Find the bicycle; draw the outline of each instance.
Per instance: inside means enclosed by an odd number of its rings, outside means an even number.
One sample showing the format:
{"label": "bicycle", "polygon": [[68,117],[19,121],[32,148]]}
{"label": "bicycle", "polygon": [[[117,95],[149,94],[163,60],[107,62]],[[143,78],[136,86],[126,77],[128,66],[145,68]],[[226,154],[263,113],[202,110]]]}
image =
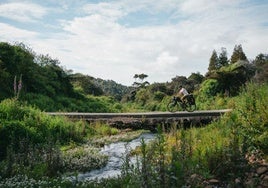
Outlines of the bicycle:
{"label": "bicycle", "polygon": [[169,112],[174,112],[179,110],[179,108],[180,108],[185,111],[185,110],[189,112],[192,112],[196,110],[196,105],[194,96],[191,94],[190,94],[186,96],[184,101],[183,101],[178,97],[172,97],[171,101],[168,103],[167,108]]}

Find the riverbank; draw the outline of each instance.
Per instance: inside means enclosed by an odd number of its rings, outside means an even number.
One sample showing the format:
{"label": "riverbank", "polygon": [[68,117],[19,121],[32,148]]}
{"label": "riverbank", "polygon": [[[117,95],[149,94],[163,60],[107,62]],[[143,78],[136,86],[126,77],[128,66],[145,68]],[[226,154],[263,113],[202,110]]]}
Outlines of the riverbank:
{"label": "riverbank", "polygon": [[0,187],[30,187],[34,186],[41,187],[47,187],[59,185],[64,187],[68,187],[75,184],[76,186],[85,184],[92,180],[103,178],[115,177],[120,174],[124,156],[126,155],[126,147],[128,144],[128,149],[134,149],[141,144],[142,137],[146,142],[154,138],[154,134],[144,130],[134,131],[127,129],[125,130],[120,130],[116,135],[104,136],[102,137],[98,136],[91,138],[83,144],[75,145],[77,144],[66,146],[62,149],[62,159],[61,163],[65,171],[62,175],[55,178],[43,177],[38,180],[21,174],[16,175],[10,178],[2,178],[0,175]]}

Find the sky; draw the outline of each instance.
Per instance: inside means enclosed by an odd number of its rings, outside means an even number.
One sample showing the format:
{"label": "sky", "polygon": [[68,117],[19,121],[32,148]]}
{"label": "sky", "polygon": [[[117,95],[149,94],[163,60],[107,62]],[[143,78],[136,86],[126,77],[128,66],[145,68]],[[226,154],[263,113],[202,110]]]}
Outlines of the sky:
{"label": "sky", "polygon": [[129,86],[135,82],[134,75],[143,73],[147,75],[146,81],[152,83],[161,82],[169,82],[176,76],[188,76],[198,72],[204,75],[208,71],[209,59],[214,49],[219,55],[222,48],[226,48],[228,59],[232,55],[235,45],[242,45],[243,50],[249,60],[253,59],[260,53],[268,54],[268,0],[143,0],[24,0],[0,0],[0,42],[8,42],[12,44],[21,42],[29,47],[38,54],[48,55],[52,58],[59,60],[61,66],[76,73],[87,75],[107,80],[113,80],[118,83]]}

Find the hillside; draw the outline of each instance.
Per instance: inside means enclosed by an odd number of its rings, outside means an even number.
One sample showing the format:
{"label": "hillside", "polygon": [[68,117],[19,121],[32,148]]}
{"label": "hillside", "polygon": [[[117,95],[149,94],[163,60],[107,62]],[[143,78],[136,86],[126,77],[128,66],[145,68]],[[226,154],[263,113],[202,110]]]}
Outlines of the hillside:
{"label": "hillside", "polygon": [[[132,78],[139,79],[133,83],[133,87],[128,87],[117,83],[112,80],[106,80],[79,73],[72,73],[72,71],[62,67],[59,60],[51,58],[49,55],[39,55],[22,43],[12,45],[8,43],[0,42],[0,82],[1,86],[0,95],[0,100],[14,97],[36,106],[45,111],[69,111],[92,112],[144,111],[166,111],[166,104],[170,97],[178,92],[178,86],[182,85],[191,93],[193,93],[197,100],[198,109],[209,109],[216,105],[209,105],[212,103],[222,104],[216,108],[224,108],[224,102],[216,102],[219,100],[225,100],[224,97],[233,97],[239,94],[240,89],[249,81],[259,83],[266,83],[268,79],[268,55],[262,54],[257,55],[255,59],[251,61],[247,60],[245,54],[243,54],[244,60],[239,59],[240,55],[234,56],[238,53],[235,48],[231,60],[226,57],[224,61],[211,58],[209,63],[208,70],[205,76],[198,73],[192,73],[188,78],[184,76],[178,76],[171,78],[171,82],[150,84],[145,80],[148,75],[142,74],[137,74]],[[239,46],[239,53],[241,53],[241,46]],[[213,50],[213,54],[217,53]]]}
{"label": "hillside", "polygon": [[38,107],[42,110],[49,111],[73,111],[96,112],[105,112],[118,111],[118,108],[111,107],[128,91],[128,88],[114,82],[94,78],[90,76],[79,74],[72,74],[72,70],[67,70],[61,66],[59,60],[51,58],[49,55],[38,55],[22,43],[13,45],[2,42],[0,44],[0,82],[1,86],[0,93],[0,100],[14,97]]}

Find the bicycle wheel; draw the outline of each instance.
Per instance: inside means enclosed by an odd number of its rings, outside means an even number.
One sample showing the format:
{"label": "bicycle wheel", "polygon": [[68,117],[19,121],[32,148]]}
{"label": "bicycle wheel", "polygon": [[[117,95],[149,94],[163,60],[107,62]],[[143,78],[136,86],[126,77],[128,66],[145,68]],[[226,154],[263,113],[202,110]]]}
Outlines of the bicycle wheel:
{"label": "bicycle wheel", "polygon": [[173,100],[169,102],[167,106],[167,110],[170,112],[174,112],[178,110],[178,103],[175,101]]}
{"label": "bicycle wheel", "polygon": [[186,105],[185,108],[188,112],[192,112],[196,110],[196,105],[194,97],[191,95],[187,98],[187,100],[185,104]]}

